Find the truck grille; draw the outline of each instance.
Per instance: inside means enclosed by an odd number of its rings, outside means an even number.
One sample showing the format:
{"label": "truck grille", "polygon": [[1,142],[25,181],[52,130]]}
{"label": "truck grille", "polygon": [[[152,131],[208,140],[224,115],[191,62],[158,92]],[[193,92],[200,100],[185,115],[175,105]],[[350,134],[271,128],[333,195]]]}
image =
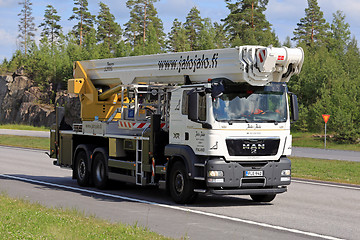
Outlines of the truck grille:
{"label": "truck grille", "polygon": [[227,148],[230,156],[272,156],[277,154],[279,146],[280,140],[279,138],[266,138],[264,139],[226,139]]}

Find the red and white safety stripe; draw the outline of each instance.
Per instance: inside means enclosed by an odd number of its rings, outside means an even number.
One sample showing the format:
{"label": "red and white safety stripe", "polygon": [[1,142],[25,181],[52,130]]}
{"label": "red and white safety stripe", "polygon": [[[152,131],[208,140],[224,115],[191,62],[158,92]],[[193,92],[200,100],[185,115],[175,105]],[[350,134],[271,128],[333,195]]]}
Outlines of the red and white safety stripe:
{"label": "red and white safety stripe", "polygon": [[118,121],[118,127],[124,129],[132,129],[134,124],[136,123],[129,121]]}
{"label": "red and white safety stripe", "polygon": [[133,126],[133,128],[139,129],[151,127],[149,126],[152,124],[148,123],[135,123]]}
{"label": "red and white safety stripe", "polygon": [[[118,127],[124,129],[141,129],[148,128],[152,125],[149,123],[141,123],[130,121],[119,120],[118,123]],[[161,123],[161,128],[163,128],[165,127],[165,123]]]}

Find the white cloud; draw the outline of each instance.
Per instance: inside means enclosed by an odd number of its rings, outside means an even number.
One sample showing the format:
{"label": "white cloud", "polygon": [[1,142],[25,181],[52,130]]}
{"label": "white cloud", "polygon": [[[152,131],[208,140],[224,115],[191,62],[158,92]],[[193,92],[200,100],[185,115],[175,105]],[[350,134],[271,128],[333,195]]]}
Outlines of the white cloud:
{"label": "white cloud", "polygon": [[340,10],[346,13],[350,16],[355,17],[358,19],[360,18],[358,12],[359,14],[360,8],[360,1],[356,0],[340,0],[342,1],[336,0],[318,0],[319,5],[323,11],[328,12],[330,15],[338,10]]}
{"label": "white cloud", "polygon": [[18,4],[17,1],[13,0],[0,0],[0,7],[3,8],[16,6]]}
{"label": "white cloud", "polygon": [[360,27],[360,14],[359,16],[360,8],[360,1],[356,0],[340,0],[342,1],[334,0],[319,0],[319,5],[324,13],[325,17],[328,21],[330,23],[332,22],[333,16],[332,16],[337,10],[341,10],[346,15],[346,19],[344,20],[349,23],[351,27]]}
{"label": "white cloud", "polygon": [[[266,15],[267,19],[273,26],[273,28],[278,36],[282,42],[284,41],[286,36],[293,37],[293,31],[296,27],[296,25],[305,15],[305,9],[308,5],[306,0],[299,1],[289,0],[270,0],[267,8]],[[332,14],[339,10],[343,11],[345,13],[346,17],[345,21],[349,23],[352,34],[356,36],[356,39],[360,39],[359,31],[360,27],[360,15],[358,14],[360,11],[360,0],[318,0],[318,2],[320,9],[324,14],[324,18],[331,24],[333,18]]]}
{"label": "white cloud", "polygon": [[283,0],[270,0],[267,6],[266,15],[267,19],[268,18],[285,21],[294,21],[295,19],[299,19],[305,15],[304,11],[307,6],[307,2],[305,1]]}
{"label": "white cloud", "polygon": [[6,30],[2,29],[0,29],[0,46],[7,45],[14,43],[16,40],[16,34],[14,37],[14,33],[8,32]]}
{"label": "white cloud", "polygon": [[8,59],[10,58],[15,51],[16,49],[16,39],[17,35],[13,33],[7,32],[6,30],[2,29],[0,29],[0,54],[1,52],[0,61],[2,61],[5,57]]}
{"label": "white cloud", "polygon": [[358,0],[340,0],[342,1],[336,0],[318,0],[320,8],[324,12],[324,16],[331,25],[333,18],[333,14],[338,10],[342,10],[346,17],[345,20],[350,26],[350,30],[353,36],[355,36],[358,41],[360,40],[360,1]]}
{"label": "white cloud", "polygon": [[267,19],[272,25],[272,27],[281,42],[284,42],[287,36],[291,37],[293,36],[293,32],[297,25],[297,22],[299,22],[300,18],[304,17],[305,13],[304,11],[307,6],[307,1],[281,0],[270,0],[267,6],[267,9],[265,13]]}

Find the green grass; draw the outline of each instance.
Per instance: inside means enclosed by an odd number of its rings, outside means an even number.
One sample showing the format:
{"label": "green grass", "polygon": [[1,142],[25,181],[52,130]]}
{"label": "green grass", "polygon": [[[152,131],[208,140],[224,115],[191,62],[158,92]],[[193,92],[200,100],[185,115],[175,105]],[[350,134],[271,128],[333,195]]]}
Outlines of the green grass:
{"label": "green grass", "polygon": [[[305,132],[292,132],[293,140],[293,146],[296,147],[305,147],[320,148],[324,148],[324,137],[315,137],[315,135],[320,135],[318,134],[311,133]],[[340,144],[334,141],[328,136],[327,137],[327,149],[347,150],[356,151],[360,151],[360,144]]]}
{"label": "green grass", "polygon": [[50,140],[49,138],[31,137],[24,136],[4,135],[0,135],[0,145],[12,146],[19,147],[31,148],[40,149],[45,149],[45,150],[49,149],[50,145]]}
{"label": "green grass", "polygon": [[99,219],[93,216],[86,216],[78,211],[74,210],[64,210],[44,207],[39,204],[33,204],[25,200],[13,199],[4,194],[0,194],[0,239],[168,239],[141,227],[135,225],[131,226],[120,224],[114,224],[104,220]]}
{"label": "green grass", "polygon": [[355,184],[360,185],[360,162],[355,162],[332,160],[317,159],[307,158],[291,157],[292,165],[292,177],[308,179],[327,181],[342,183]]}
{"label": "green grass", "polygon": [[27,125],[11,124],[2,124],[4,125],[0,125],[0,129],[6,129],[21,130],[25,130],[42,131],[49,131],[49,128],[45,127],[36,127]]}

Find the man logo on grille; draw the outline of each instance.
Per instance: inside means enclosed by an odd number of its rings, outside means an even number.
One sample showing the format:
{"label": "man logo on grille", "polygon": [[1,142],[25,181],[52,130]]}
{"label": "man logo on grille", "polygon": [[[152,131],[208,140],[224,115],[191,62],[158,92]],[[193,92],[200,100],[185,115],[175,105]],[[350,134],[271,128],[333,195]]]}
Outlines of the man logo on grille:
{"label": "man logo on grille", "polygon": [[253,154],[257,154],[257,151],[260,150],[265,150],[265,144],[261,143],[255,144],[256,143],[251,144],[249,143],[247,144],[243,144],[243,150],[250,150],[250,153]]}

